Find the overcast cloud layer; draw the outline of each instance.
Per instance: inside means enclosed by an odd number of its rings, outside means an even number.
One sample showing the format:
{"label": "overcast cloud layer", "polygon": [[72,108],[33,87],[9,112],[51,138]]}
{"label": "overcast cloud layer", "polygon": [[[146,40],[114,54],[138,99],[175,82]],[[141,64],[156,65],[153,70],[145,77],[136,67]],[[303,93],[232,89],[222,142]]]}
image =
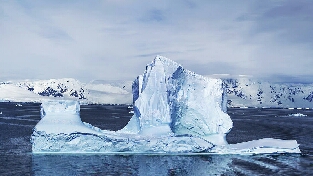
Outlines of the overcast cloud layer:
{"label": "overcast cloud layer", "polygon": [[313,1],[275,0],[214,1],[198,0],[167,0],[133,1],[129,0],[81,1],[38,1],[0,1],[0,81],[19,79],[43,79],[72,77],[85,82],[97,79],[108,80],[132,80],[144,71],[145,65],[153,60],[156,55],[163,55],[181,64],[186,68],[203,75],[221,74],[240,75],[248,75],[278,81],[313,82]]}

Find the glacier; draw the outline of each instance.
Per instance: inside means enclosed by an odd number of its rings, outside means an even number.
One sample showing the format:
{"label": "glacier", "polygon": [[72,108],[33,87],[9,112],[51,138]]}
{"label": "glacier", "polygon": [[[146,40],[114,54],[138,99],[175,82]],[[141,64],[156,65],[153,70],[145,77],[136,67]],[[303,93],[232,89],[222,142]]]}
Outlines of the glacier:
{"label": "glacier", "polygon": [[236,144],[227,144],[226,135],[231,129],[233,125],[232,121],[227,112],[227,99],[223,82],[219,79],[207,78],[185,69],[182,66],[171,60],[161,56],[157,56],[152,63],[147,65],[144,74],[137,77],[132,86],[133,96],[133,104],[134,114],[128,123],[123,129],[116,131],[102,130],[87,123],[81,121],[79,114],[79,102],[71,100],[49,101],[51,100],[44,101],[41,106],[41,119],[34,129],[31,137],[32,149],[32,153],[121,153],[210,153],[223,154],[228,153],[233,154],[270,153],[300,153],[299,146],[295,140],[281,140],[268,138]]}

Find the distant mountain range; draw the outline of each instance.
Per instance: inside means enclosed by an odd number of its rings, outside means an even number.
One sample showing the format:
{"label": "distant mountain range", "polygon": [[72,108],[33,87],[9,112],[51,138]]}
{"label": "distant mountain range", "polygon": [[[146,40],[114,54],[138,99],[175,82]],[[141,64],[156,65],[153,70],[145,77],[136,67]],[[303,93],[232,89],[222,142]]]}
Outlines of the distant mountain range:
{"label": "distant mountain range", "polygon": [[0,83],[0,101],[12,101],[27,102],[31,101],[39,102],[43,100],[54,99],[70,99],[77,100],[84,104],[129,104],[132,102],[131,85],[132,82],[122,81],[94,81],[86,84],[74,79],[70,78],[65,78],[61,79],[56,79],[33,81],[5,82]]}
{"label": "distant mountain range", "polygon": [[264,81],[259,81],[248,79],[243,78],[239,79],[224,79],[225,86],[228,96],[228,107],[272,107],[295,108],[313,108],[313,84],[297,84],[271,83]]}
{"label": "distant mountain range", "polygon": [[[81,83],[80,81],[70,78],[65,78],[63,79],[56,79],[33,81],[0,82],[0,101],[33,102],[39,102],[48,99],[74,99],[79,101],[84,104],[132,104],[132,96],[131,89],[132,81],[93,81],[89,83]],[[228,95],[227,102],[229,107],[271,107],[294,108],[313,108],[313,84],[285,84],[271,83],[264,81],[260,81],[243,78],[238,79],[224,79],[224,85]]]}

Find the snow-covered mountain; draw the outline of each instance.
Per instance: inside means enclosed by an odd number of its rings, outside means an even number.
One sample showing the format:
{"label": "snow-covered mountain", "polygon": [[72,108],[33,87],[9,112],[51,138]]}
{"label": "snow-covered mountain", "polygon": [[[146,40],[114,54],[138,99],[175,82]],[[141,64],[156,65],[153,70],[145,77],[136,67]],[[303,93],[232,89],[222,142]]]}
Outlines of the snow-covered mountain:
{"label": "snow-covered mountain", "polygon": [[[131,92],[132,81],[106,81],[98,80],[87,83],[83,83],[77,80],[70,78],[65,78],[63,79],[56,79],[33,81],[28,80],[22,81],[0,82],[0,101],[34,102],[39,102],[45,99],[74,99],[78,100],[82,103],[107,104],[132,104],[132,90]],[[264,81],[260,81],[244,78],[239,78],[237,79],[224,79],[224,85],[226,89],[228,102],[228,107],[272,107],[295,108],[313,108],[313,84],[285,84],[271,83]]]}
{"label": "snow-covered mountain", "polygon": [[224,83],[228,96],[228,107],[245,107],[243,106],[251,107],[272,107],[295,108],[313,108],[313,84],[295,84],[271,83],[264,81],[258,81],[250,79],[244,78],[237,79],[224,79]]}
{"label": "snow-covered mountain", "polygon": [[130,90],[129,92],[129,87],[131,87],[131,82],[119,81],[115,81],[111,83],[108,81],[94,81],[86,84],[74,79],[70,78],[65,78],[61,79],[56,79],[33,81],[25,80],[27,81],[11,82],[4,82],[0,83],[0,101],[5,101],[34,102],[39,102],[46,99],[72,99],[77,100],[84,104],[130,104],[132,101],[132,95]]}
{"label": "snow-covered mountain", "polygon": [[88,92],[87,98],[89,103],[102,104],[131,104],[132,102],[132,93],[131,89],[132,81],[108,81],[96,80],[98,81],[93,81],[85,85],[84,87]]}
{"label": "snow-covered mountain", "polygon": [[69,98],[77,99],[82,100],[86,99],[88,94],[89,94],[88,91],[85,91],[84,86],[80,81],[74,79],[68,78],[65,78],[61,79],[52,79],[48,80],[30,81],[24,81],[13,83],[14,84],[19,87],[23,88],[34,93],[42,96],[53,97],[62,97],[66,99]]}

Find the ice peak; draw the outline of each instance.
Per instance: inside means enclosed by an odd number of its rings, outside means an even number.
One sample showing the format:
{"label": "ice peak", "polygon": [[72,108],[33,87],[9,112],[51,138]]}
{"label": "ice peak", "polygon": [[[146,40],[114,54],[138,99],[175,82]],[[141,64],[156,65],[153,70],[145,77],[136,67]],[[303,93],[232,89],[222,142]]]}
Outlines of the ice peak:
{"label": "ice peak", "polygon": [[179,64],[172,60],[166,57],[159,55],[157,55],[153,61],[154,63],[158,61],[160,61],[164,64],[165,63],[171,63],[176,65],[180,65]]}
{"label": "ice peak", "polygon": [[166,74],[172,74],[176,69],[180,67],[182,68],[182,66],[174,61],[163,56],[157,55],[153,61],[149,64],[147,65],[146,72],[155,68],[156,67],[158,68],[154,70],[156,70],[163,71],[165,75]]}
{"label": "ice peak", "polygon": [[[183,72],[194,77],[198,79],[206,80],[213,79],[198,74],[192,71],[186,69],[181,65],[174,61],[168,58],[163,56],[157,55],[154,60],[153,60],[151,64],[147,65],[147,67],[154,67],[159,66],[163,67],[166,73],[173,74],[174,77],[177,73],[179,72],[177,71]],[[174,72],[175,74],[174,76]]]}

